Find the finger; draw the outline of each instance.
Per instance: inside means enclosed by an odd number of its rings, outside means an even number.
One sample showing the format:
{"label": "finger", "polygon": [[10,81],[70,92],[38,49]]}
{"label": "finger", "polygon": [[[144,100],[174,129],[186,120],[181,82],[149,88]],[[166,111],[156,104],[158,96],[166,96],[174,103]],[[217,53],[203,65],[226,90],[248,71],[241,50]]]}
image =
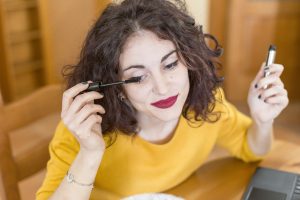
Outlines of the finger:
{"label": "finger", "polygon": [[276,96],[270,97],[266,99],[265,100],[266,103],[276,105],[282,105],[280,106],[286,107],[288,105],[289,101],[287,96],[285,95],[278,95]]}
{"label": "finger", "polygon": [[95,123],[92,128],[92,131],[96,133],[101,133],[101,130],[102,128],[100,123]]}
{"label": "finger", "polygon": [[[263,78],[257,82],[257,89],[265,89],[264,87],[268,85],[276,85],[277,83],[281,83],[281,81],[279,77],[277,75],[273,74],[268,76],[264,78]],[[283,87],[283,84],[282,85]]]}
{"label": "finger", "polygon": [[281,79],[279,77],[274,83],[273,82],[271,86],[278,86],[284,88],[284,85]]}
{"label": "finger", "polygon": [[274,86],[272,87],[271,87],[267,89],[262,91],[261,95],[261,99],[266,100],[266,99],[271,97],[274,96],[283,95],[287,95],[287,91],[283,88],[279,86]]}
{"label": "finger", "polygon": [[284,66],[280,64],[272,64],[268,66],[269,69],[267,70],[271,73],[269,74],[277,75],[279,78],[284,70]]}
{"label": "finger", "polygon": [[73,115],[81,109],[87,104],[92,101],[96,99],[100,99],[103,98],[103,95],[97,92],[93,91],[92,92],[88,92],[77,96],[74,100],[69,109],[68,114]]}
{"label": "finger", "polygon": [[78,95],[72,103],[69,109],[66,113],[62,118],[66,123],[74,122],[73,121],[76,116],[76,114],[86,103],[84,102],[88,102],[94,99],[98,99],[103,97],[104,96],[97,92],[91,92],[85,93],[81,95]]}
{"label": "finger", "polygon": [[264,77],[264,70],[265,62],[263,62],[259,70],[259,71],[256,76],[253,82],[252,83],[253,86],[262,78]]}
{"label": "finger", "polygon": [[95,104],[94,100],[90,100],[92,101],[87,102],[87,104]]}
{"label": "finger", "polygon": [[100,113],[100,114],[104,114],[105,112],[104,108],[100,105],[90,104],[88,104],[84,106],[76,115],[75,119],[76,123],[80,124],[81,123],[89,117],[90,115]]}
{"label": "finger", "polygon": [[76,85],[67,90],[63,93],[62,106],[62,112],[64,112],[68,109],[72,102],[74,97],[81,92],[87,89],[88,88],[88,84],[86,83],[80,83]]}
{"label": "finger", "polygon": [[82,131],[78,132],[78,136],[81,138],[87,138],[91,134],[93,126],[97,123],[101,124],[102,120],[102,117],[98,115],[90,115],[80,126],[80,130]]}

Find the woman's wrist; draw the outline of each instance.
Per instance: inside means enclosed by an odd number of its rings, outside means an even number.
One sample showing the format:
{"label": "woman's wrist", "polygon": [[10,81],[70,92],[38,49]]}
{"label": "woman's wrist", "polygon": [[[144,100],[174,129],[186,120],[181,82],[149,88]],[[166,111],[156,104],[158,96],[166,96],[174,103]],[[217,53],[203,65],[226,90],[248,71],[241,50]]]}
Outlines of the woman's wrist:
{"label": "woman's wrist", "polygon": [[84,163],[85,163],[92,167],[93,166],[99,166],[102,159],[102,157],[104,153],[104,151],[102,150],[97,150],[93,151],[87,150],[83,148],[81,148],[78,154]]}
{"label": "woman's wrist", "polygon": [[268,132],[269,134],[270,130],[274,129],[273,128],[273,120],[271,121],[266,122],[262,122],[254,120],[253,121],[253,126],[255,127],[256,131],[261,133]]}
{"label": "woman's wrist", "polygon": [[273,126],[274,122],[274,119],[266,121],[261,120],[256,117],[251,113],[252,122],[252,127],[258,131],[259,132],[269,132],[266,130],[271,130]]}
{"label": "woman's wrist", "polygon": [[104,151],[100,150],[94,151],[87,150],[81,147],[75,159],[69,169],[64,180],[56,190],[50,199],[89,199],[98,170],[101,163],[102,158]]}
{"label": "woman's wrist", "polygon": [[248,143],[253,152],[257,154],[258,155],[264,155],[268,152],[270,151],[272,145],[273,137],[273,120],[272,122],[264,123],[257,123],[254,119],[253,122],[249,129],[248,130],[248,136],[247,134]]}

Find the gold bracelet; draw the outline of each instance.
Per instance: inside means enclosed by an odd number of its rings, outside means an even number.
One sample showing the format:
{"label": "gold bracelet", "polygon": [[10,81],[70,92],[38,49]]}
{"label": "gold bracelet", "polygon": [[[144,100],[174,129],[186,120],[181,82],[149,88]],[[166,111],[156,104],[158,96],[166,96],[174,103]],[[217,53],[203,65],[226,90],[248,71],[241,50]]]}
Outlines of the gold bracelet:
{"label": "gold bracelet", "polygon": [[81,186],[88,186],[88,187],[92,186],[92,190],[94,186],[93,187],[93,183],[87,184],[81,183],[75,180],[75,178],[73,174],[68,171],[67,170],[66,179],[67,177],[67,182],[70,183],[74,183]]}

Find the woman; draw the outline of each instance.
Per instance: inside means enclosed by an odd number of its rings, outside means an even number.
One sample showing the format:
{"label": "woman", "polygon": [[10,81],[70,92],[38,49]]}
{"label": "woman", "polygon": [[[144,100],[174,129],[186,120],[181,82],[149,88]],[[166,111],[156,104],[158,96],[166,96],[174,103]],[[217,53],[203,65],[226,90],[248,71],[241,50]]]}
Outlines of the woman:
{"label": "woman", "polygon": [[[51,159],[48,163],[46,177],[42,186],[37,193],[37,199],[78,199],[101,198],[93,195],[92,188],[100,188],[122,196],[146,192],[157,192],[166,190],[182,182],[202,164],[215,144],[223,146],[234,156],[247,162],[260,160],[270,150],[273,136],[272,128],[274,120],[288,104],[287,93],[280,78],[283,69],[283,65],[275,64],[269,66],[270,76],[263,78],[263,65],[250,86],[248,97],[248,102],[251,113],[251,119],[237,111],[235,107],[226,101],[221,86],[222,79],[217,75],[216,64],[222,50],[212,36],[203,34],[200,26],[196,26],[193,19],[186,12],[183,1],[176,1],[176,5],[164,0],[126,0],[119,4],[111,4],[106,8],[89,33],[82,51],[79,63],[73,67],[67,77],[68,84],[63,96],[61,117],[62,117],[50,146]],[[100,93],[95,91],[87,92],[88,84],[97,81],[109,83],[135,78],[140,82],[112,86],[101,89]],[[212,38],[217,45],[213,51],[205,45],[205,38]]]}

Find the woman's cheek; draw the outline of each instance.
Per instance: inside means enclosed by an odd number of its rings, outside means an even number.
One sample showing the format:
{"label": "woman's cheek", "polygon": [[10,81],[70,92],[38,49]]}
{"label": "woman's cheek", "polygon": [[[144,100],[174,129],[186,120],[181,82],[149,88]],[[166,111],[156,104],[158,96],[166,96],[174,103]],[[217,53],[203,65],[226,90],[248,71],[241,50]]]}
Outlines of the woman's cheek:
{"label": "woman's cheek", "polygon": [[140,85],[132,86],[134,85],[130,86],[127,86],[125,89],[127,93],[128,96],[131,100],[139,102],[144,101],[146,100],[149,94],[147,93],[149,93],[149,89],[147,87],[143,87],[143,86],[139,84]]}

